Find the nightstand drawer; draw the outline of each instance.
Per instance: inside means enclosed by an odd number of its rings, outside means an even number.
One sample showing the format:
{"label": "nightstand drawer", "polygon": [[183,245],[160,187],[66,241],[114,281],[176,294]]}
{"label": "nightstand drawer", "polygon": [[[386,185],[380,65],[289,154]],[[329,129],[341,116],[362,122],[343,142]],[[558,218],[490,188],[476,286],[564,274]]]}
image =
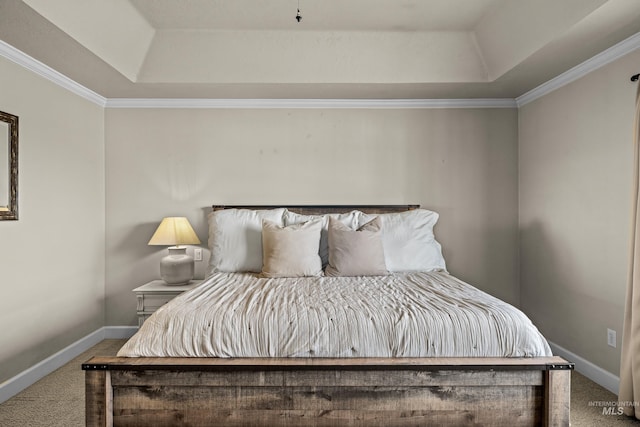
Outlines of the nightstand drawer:
{"label": "nightstand drawer", "polygon": [[192,280],[189,284],[183,285],[167,285],[163,280],[155,280],[133,290],[136,295],[137,301],[137,307],[138,323],[140,327],[148,317],[159,308],[168,302],[172,299],[186,291],[190,290],[201,284],[203,280]]}
{"label": "nightstand drawer", "polygon": [[137,294],[137,311],[149,311],[153,312],[166,303],[170,300],[179,295],[181,292],[176,293],[152,294]]}

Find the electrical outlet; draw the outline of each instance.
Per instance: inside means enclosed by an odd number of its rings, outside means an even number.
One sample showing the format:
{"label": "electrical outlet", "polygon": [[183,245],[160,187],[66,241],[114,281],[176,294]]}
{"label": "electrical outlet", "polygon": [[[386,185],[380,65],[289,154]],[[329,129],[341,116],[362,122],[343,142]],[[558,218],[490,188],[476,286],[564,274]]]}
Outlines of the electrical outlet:
{"label": "electrical outlet", "polygon": [[607,329],[607,344],[612,347],[615,348],[616,348],[617,339],[616,338],[616,331],[611,329]]}
{"label": "electrical outlet", "polygon": [[198,248],[194,249],[194,260],[197,261],[202,261],[203,259],[203,253],[201,248]]}

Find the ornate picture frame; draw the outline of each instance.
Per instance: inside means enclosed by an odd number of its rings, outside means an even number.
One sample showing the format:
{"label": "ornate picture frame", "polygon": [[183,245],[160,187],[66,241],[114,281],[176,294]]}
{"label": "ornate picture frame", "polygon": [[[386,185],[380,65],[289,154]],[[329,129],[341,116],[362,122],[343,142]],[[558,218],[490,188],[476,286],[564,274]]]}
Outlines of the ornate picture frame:
{"label": "ornate picture frame", "polygon": [[0,220],[18,220],[18,116],[0,111]]}

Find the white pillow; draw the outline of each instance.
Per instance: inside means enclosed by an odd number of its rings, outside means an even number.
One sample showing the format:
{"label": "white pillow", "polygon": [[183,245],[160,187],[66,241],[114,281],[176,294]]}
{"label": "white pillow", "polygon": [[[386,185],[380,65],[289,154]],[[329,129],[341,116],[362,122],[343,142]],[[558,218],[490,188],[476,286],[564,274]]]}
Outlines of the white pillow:
{"label": "white pillow", "polygon": [[385,262],[385,257],[381,237],[381,222],[379,218],[375,218],[355,230],[351,229],[333,218],[329,218],[329,264],[325,270],[326,276],[368,276],[387,275],[388,271]]}
{"label": "white pillow", "polygon": [[211,254],[208,275],[218,271],[225,272],[260,272],[262,268],[263,257],[262,248],[262,220],[267,219],[281,226],[283,225],[284,208],[264,210],[236,209],[226,209],[213,211],[209,215],[209,247]]}
{"label": "white pillow", "polygon": [[329,218],[333,218],[351,229],[355,229],[358,228],[359,216],[361,212],[355,210],[347,213],[316,215],[304,215],[293,212],[287,210],[284,215],[284,225],[288,226],[313,220],[321,220],[322,226],[319,250],[319,254],[322,260],[322,265],[326,266],[329,261],[328,236]]}
{"label": "white pillow", "polygon": [[322,224],[320,219],[284,227],[278,225],[264,218],[262,228],[263,264],[261,273],[263,277],[291,277],[322,276],[322,264],[318,251]]}
{"label": "white pillow", "polygon": [[[424,209],[417,209],[405,212],[381,214],[377,215],[382,220],[382,239],[387,269],[392,272],[431,271],[446,270],[446,265],[442,253],[441,246],[434,237],[433,228],[437,222],[439,215],[435,212]],[[374,215],[361,214],[360,223],[368,222]]]}

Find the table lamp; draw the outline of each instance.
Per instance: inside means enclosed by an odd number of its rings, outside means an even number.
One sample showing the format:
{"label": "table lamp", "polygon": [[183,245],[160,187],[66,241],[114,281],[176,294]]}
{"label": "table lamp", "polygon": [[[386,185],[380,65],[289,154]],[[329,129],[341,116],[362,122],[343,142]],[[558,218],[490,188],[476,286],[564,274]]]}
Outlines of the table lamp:
{"label": "table lamp", "polygon": [[194,273],[194,259],[186,253],[186,247],[179,245],[197,244],[201,243],[194,231],[187,218],[183,217],[166,217],[162,221],[148,243],[148,245],[164,245],[168,246],[169,255],[163,258],[160,263],[160,274],[162,279],[169,285],[179,285],[186,284],[193,279]]}

